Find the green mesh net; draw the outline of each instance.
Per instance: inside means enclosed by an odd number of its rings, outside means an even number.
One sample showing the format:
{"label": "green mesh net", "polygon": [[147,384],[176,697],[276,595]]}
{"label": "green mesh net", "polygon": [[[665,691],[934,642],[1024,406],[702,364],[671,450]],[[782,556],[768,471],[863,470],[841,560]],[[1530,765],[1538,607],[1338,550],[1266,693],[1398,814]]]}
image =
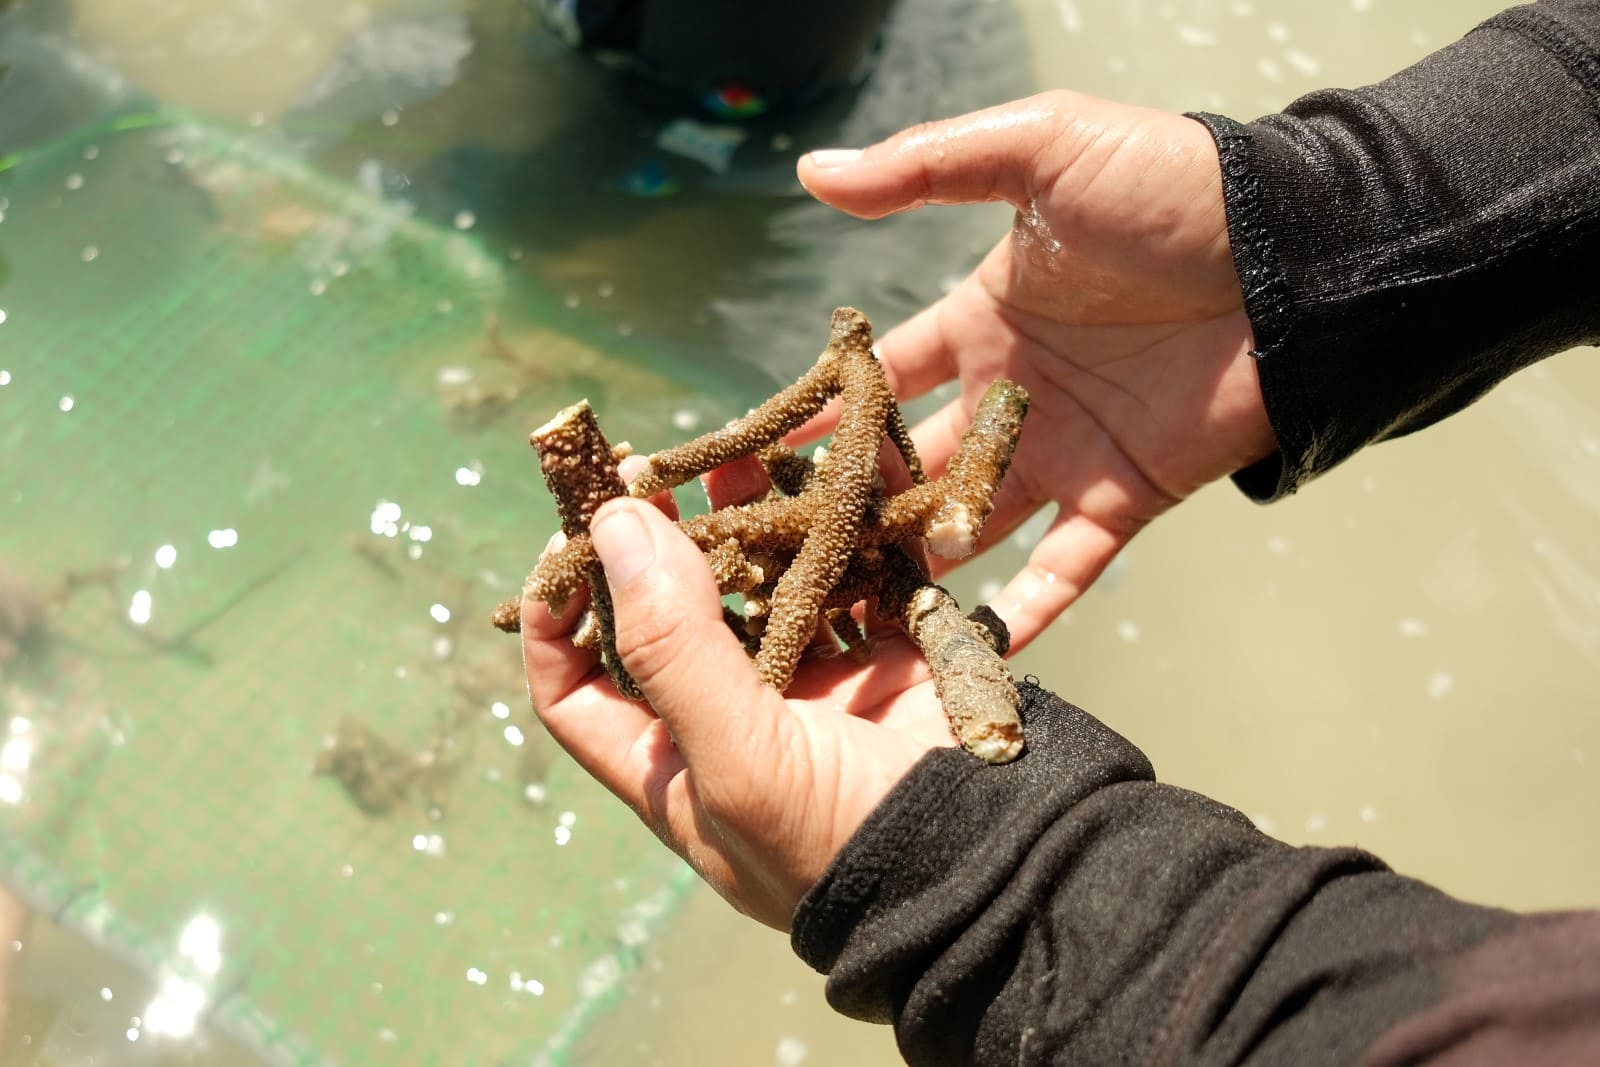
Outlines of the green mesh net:
{"label": "green mesh net", "polygon": [[562,1063],[690,881],[678,864],[553,746],[527,708],[517,644],[486,625],[493,602],[515,588],[554,520],[524,434],[550,411],[587,393],[602,410],[628,396],[632,424],[723,420],[702,383],[660,373],[549,321],[561,310],[457,226],[420,221],[400,202],[323,177],[254,131],[224,132],[163,113],[123,118],[11,161],[0,178],[0,253],[9,269],[0,298],[0,621],[11,637],[0,649],[0,880],[35,909],[137,963],[160,992],[129,1021],[129,1041],[206,1025],[236,1036],[272,1064]]}

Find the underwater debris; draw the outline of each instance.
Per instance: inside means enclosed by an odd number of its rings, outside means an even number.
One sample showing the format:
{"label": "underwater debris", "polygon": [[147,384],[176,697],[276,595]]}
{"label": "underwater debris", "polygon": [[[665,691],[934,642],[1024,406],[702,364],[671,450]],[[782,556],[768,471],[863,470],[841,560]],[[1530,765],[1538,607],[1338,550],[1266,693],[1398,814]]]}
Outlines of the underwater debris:
{"label": "underwater debris", "polygon": [[[757,455],[774,488],[765,498],[679,522],[680,528],[705,552],[722,594],[742,594],[745,613],[725,612],[725,619],[752,651],[763,683],[784,691],[822,619],[849,654],[864,655],[868,642],[850,610],[861,601],[876,601],[878,615],[899,624],[924,652],[957,741],[986,762],[1005,763],[1021,753],[1023,742],[1016,690],[1002,657],[1008,643],[1003,622],[986,608],[968,618],[905,549],[920,540],[941,557],[960,559],[972,553],[1012,456],[1029,401],[1023,388],[1003,379],[991,384],[944,475],[928,480],[881,366],[873,355],[870,323],[852,307],[833,314],[829,343],[815,365],[795,382],[729,425],[648,457],[648,466],[625,487],[615,469],[619,455],[607,443],[586,401],[567,408],[532,435],[549,488],[557,500],[566,539],[546,550],[529,577],[523,594],[559,610],[585,585],[594,593],[590,617],[578,630],[574,643],[596,645],[620,691],[633,698],[641,695],[618,661],[605,578],[586,532],[589,520],[604,500],[623,493],[642,498],[672,488],[739,458]],[[813,417],[836,395],[843,405],[830,446],[813,461],[780,444],[780,439]],[[911,489],[886,497],[878,474],[879,449],[886,438],[896,447],[911,474]],[[512,599],[495,610],[495,626],[513,632],[520,628],[520,599]]]}
{"label": "underwater debris", "polygon": [[407,752],[350,716],[342,717],[313,763],[313,775],[334,777],[357,807],[370,816],[386,815],[402,804],[415,799],[434,812],[443,808],[446,790],[464,763],[463,747],[456,734],[461,724],[459,715],[451,715],[433,738],[418,753]]}

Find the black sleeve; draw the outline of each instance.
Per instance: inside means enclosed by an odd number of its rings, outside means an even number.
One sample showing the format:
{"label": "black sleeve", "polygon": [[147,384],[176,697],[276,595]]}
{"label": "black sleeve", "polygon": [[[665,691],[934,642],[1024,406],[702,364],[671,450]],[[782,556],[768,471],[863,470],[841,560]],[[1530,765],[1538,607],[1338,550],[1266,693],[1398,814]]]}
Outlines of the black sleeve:
{"label": "black sleeve", "polygon": [[793,947],[828,977],[829,1003],[857,1019],[894,1023],[901,1050],[910,1064],[1255,1064],[1600,1063],[1600,915],[1589,913],[1527,917],[1459,902],[1354,849],[1293,848],[1259,833],[1242,814],[1188,791],[1157,783],[1142,753],[1096,720],[1030,682],[1020,685],[1029,749],[1013,764],[991,767],[954,748],[927,755],[877,809],[801,903],[793,927]]}
{"label": "black sleeve", "polygon": [[1234,476],[1237,485],[1259,501],[1283,496],[1370,443],[1420,429],[1466,406],[1518,368],[1569,347],[1600,342],[1600,4],[1590,0],[1545,0],[1494,16],[1460,41],[1373,87],[1315,92],[1277,114],[1243,125],[1219,116],[1197,114],[1218,142],[1230,239],[1254,333],[1261,387],[1281,451]]}

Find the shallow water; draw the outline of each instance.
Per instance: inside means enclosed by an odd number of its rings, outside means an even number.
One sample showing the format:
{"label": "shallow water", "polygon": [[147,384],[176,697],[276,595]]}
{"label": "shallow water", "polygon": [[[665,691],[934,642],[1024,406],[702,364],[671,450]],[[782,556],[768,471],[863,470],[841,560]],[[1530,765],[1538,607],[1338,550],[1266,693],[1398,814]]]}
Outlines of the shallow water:
{"label": "shallow water", "polygon": [[[1365,0],[1313,9],[1283,1],[1111,3],[1039,0],[979,5],[907,0],[878,74],[855,101],[807,124],[765,123],[726,176],[650,147],[661,120],[628,107],[600,73],[541,36],[519,0],[354,3],[81,0],[25,4],[0,18],[0,55],[14,66],[0,90],[0,154],[89,120],[96,94],[141,94],[246,130],[280,131],[324,172],[413,202],[418,215],[479,239],[517,284],[548,294],[553,304],[516,328],[569,331],[585,349],[618,356],[584,386],[618,382],[606,418],[636,428],[645,448],[739,407],[813,358],[827,308],[855,302],[882,326],[912,312],[965,270],[1010,221],[1002,209],[937,211],[871,225],[841,220],[801,198],[788,177],[795,153],[820,144],[859,144],[910,123],[1058,85],[1172,109],[1206,108],[1248,119],[1316,86],[1369,82],[1459,35],[1498,5]],[[1521,375],[1472,410],[1416,438],[1375,448],[1286,503],[1258,509],[1224,486],[1207,491],[1138,539],[1094,590],[1016,662],[1143,745],[1164,779],[1216,795],[1288,840],[1360,844],[1464,897],[1523,909],[1600,904],[1600,851],[1584,817],[1599,805],[1600,538],[1600,369],[1568,355]],[[637,946],[619,1005],[575,1047],[573,1063],[719,1064],[895,1063],[888,1033],[831,1016],[811,975],[777,935],[748,923],[702,891],[655,937]],[[0,1048],[5,1063],[89,1064],[126,1025],[124,1005],[148,1001],[136,978],[36,920],[14,960],[12,1012]],[[64,44],[92,88],[23,115],[3,95],[46,68],[16,64],[23,37]],[[383,477],[442,514],[422,474],[440,437],[397,438]],[[1022,558],[1017,543],[956,582],[957,597],[972,603]],[[645,161],[666,169],[677,195],[641,199],[627,185]],[[460,513],[465,536],[505,533],[493,496]],[[219,1045],[141,1053],[178,1062],[238,1063],[241,1051]],[[299,573],[271,595],[313,597],[347,565]],[[468,437],[493,466],[496,439],[517,437],[515,420],[471,428]],[[421,357],[395,371],[407,388],[430,394],[433,364]],[[0,221],[0,309],[24,264],[3,260],[9,222]],[[281,472],[252,458],[240,474],[270,496]],[[82,507],[65,491],[33,497],[78,518]],[[487,1055],[467,1025],[456,1038],[468,1063]],[[298,745],[322,729],[320,719],[274,737]],[[0,370],[14,361],[0,321]],[[596,856],[595,885],[615,877]],[[117,550],[114,537],[79,542]],[[525,402],[558,402],[555,388]],[[618,375],[643,367],[633,388]]]}

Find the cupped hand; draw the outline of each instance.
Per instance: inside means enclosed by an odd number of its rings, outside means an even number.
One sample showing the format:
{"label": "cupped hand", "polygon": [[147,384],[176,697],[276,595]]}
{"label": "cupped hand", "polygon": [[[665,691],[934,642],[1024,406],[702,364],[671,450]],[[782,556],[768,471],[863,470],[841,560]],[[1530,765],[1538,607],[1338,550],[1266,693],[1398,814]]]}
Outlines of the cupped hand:
{"label": "cupped hand", "polygon": [[660,509],[671,502],[618,499],[601,507],[590,530],[613,597],[619,654],[649,703],[621,698],[591,652],[572,645],[570,635],[583,605],[575,599],[558,618],[541,602],[525,601],[521,610],[524,653],[531,698],[549,732],[586,770],[626,803],[659,836],[735,907],[767,924],[788,931],[796,905],[857,827],[918,759],[935,747],[954,743],[921,656],[905,637],[881,636],[867,666],[841,656],[806,656],[784,696],[760,684],[752,661],[723,620],[721,603],[704,557]]}
{"label": "cupped hand", "polygon": [[[927,205],[1004,201],[1016,207],[1015,225],[968,278],[928,309],[883,336],[879,354],[899,397],[907,400],[956,379],[961,394],[912,432],[930,475],[944,469],[987,386],[997,376],[1017,380],[1033,398],[1028,421],[979,548],[994,544],[1046,504],[1057,505],[1053,523],[992,605],[1011,628],[1013,649],[1022,647],[1081,593],[1140,528],[1200,487],[1272,453],[1276,447],[1249,352],[1252,342],[1228,240],[1217,151],[1208,130],[1189,118],[1058,91],[906,131],[865,151],[827,150],[802,157],[798,176],[815,198],[870,219]],[[812,436],[826,430],[826,417],[807,429]]]}

